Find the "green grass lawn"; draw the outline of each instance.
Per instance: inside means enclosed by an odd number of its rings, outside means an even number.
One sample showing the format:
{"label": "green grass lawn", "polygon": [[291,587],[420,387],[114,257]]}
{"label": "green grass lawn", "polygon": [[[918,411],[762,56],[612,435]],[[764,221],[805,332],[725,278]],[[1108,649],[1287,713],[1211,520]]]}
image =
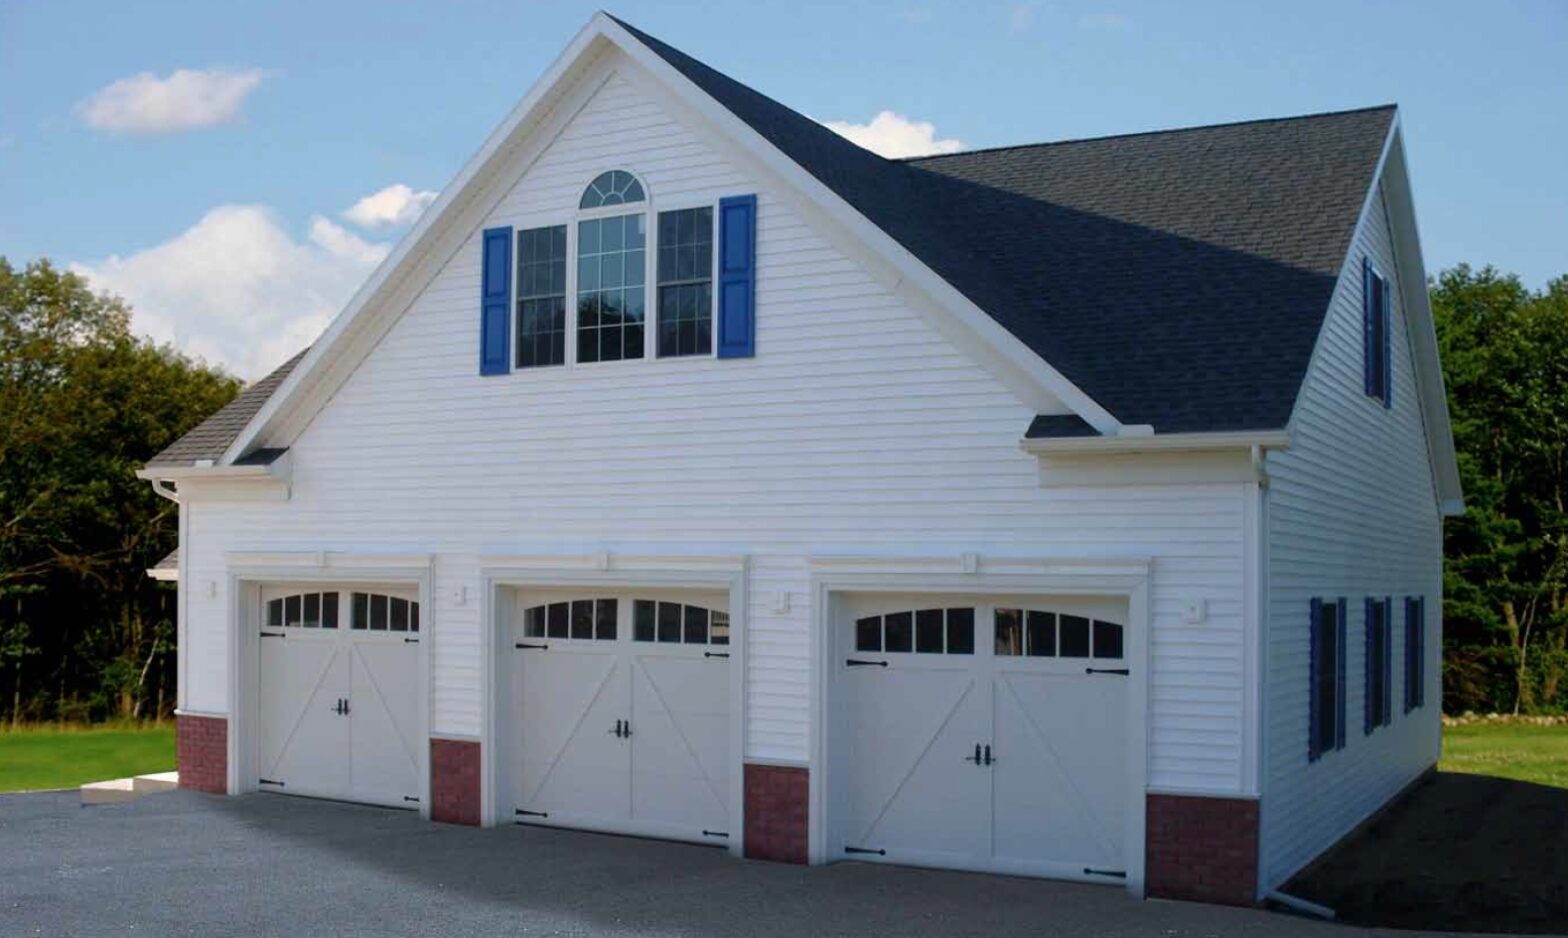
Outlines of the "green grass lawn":
{"label": "green grass lawn", "polygon": [[1444,728],[1440,770],[1495,776],[1559,787],[1568,788],[1568,726],[1545,726],[1514,724],[1473,724]]}
{"label": "green grass lawn", "polygon": [[0,792],[74,787],[84,783],[155,772],[170,771],[175,768],[174,728],[172,722],[159,725],[115,725],[99,727],[67,727],[63,729],[48,725],[22,728],[15,732],[0,731]]}

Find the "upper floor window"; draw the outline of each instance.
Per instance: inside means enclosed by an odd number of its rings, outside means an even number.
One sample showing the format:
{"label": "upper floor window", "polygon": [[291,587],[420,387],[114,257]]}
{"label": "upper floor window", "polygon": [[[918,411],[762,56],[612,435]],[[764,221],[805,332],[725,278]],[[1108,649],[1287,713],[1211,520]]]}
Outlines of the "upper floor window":
{"label": "upper floor window", "polygon": [[1386,408],[1391,406],[1392,384],[1391,293],[1389,282],[1369,259],[1364,259],[1363,272],[1363,285],[1364,390],[1368,396],[1381,400]]}
{"label": "upper floor window", "polygon": [[712,338],[713,213],[710,206],[659,213],[657,236],[657,275],[658,357],[711,354]]}
{"label": "upper floor window", "polygon": [[579,205],[580,209],[591,209],[640,202],[645,199],[644,191],[639,181],[629,173],[621,170],[613,170],[601,174],[592,181],[584,192]]}
{"label": "upper floor window", "polygon": [[583,363],[643,358],[644,352],[646,237],[646,215],[637,213],[585,219],[578,222],[577,343],[577,360]]}
{"label": "upper floor window", "polygon": [[567,229],[565,225],[556,225],[519,231],[516,263],[518,284],[516,364],[518,368],[565,364],[566,306]]}

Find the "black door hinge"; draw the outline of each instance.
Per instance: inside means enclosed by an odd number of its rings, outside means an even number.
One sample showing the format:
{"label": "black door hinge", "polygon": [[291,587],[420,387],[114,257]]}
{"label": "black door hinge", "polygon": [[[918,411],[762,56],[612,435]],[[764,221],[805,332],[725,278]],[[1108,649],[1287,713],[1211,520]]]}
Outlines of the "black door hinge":
{"label": "black door hinge", "polygon": [[280,787],[285,787],[285,783],[282,781],[260,778],[258,780],[259,784]]}
{"label": "black door hinge", "polygon": [[286,637],[286,633],[280,632],[276,633],[263,631],[259,633],[261,637],[277,637],[281,638]]}
{"label": "black door hinge", "polygon": [[726,838],[730,835],[726,832],[711,831],[705,829],[701,831],[702,836],[709,837]]}
{"label": "black door hinge", "polygon": [[420,801],[419,797],[409,796],[403,796],[403,801],[410,803],[419,803]]}
{"label": "black door hinge", "polygon": [[730,654],[726,652],[724,653],[704,652],[704,658],[729,658]]}
{"label": "black door hinge", "polygon": [[419,643],[419,639],[406,637],[403,640],[404,643]]}
{"label": "black door hinge", "polygon": [[887,855],[885,849],[875,848],[865,848],[849,846],[845,846],[843,849],[846,854],[867,854],[881,856]]}
{"label": "black door hinge", "polygon": [[846,666],[852,667],[867,666],[887,667],[887,661],[876,661],[856,659],[846,659]]}
{"label": "black door hinge", "polygon": [[1119,669],[1114,669],[1086,667],[1085,674],[1095,674],[1099,673],[1103,674],[1130,675],[1130,670],[1125,668]]}
{"label": "black door hinge", "polygon": [[517,816],[528,817],[547,817],[549,816],[548,812],[531,811],[522,809],[515,809],[513,813]]}
{"label": "black door hinge", "polygon": [[548,644],[540,644],[524,643],[518,642],[513,646],[517,649],[527,649],[544,650],[549,648]]}
{"label": "black door hinge", "polygon": [[1112,870],[1103,870],[1085,867],[1083,870],[1084,874],[1091,875],[1111,877],[1125,879],[1127,875],[1126,871]]}

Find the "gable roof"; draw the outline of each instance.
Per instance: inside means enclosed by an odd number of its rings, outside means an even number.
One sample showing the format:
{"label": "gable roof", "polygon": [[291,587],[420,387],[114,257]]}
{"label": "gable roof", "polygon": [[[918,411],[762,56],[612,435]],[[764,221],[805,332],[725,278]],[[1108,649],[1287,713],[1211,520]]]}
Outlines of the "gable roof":
{"label": "gable roof", "polygon": [[1125,424],[1150,424],[1159,433],[1280,429],[1288,422],[1355,227],[1393,125],[1393,107],[979,151],[901,161],[885,159],[622,21],[616,22],[898,242]]}
{"label": "gable roof", "polygon": [[[149,460],[146,467],[190,467],[203,460],[219,461],[224,453],[309,350],[307,346],[266,376],[245,389],[227,404]],[[269,450],[258,450],[257,453],[277,453]],[[248,454],[254,463],[255,454]]]}

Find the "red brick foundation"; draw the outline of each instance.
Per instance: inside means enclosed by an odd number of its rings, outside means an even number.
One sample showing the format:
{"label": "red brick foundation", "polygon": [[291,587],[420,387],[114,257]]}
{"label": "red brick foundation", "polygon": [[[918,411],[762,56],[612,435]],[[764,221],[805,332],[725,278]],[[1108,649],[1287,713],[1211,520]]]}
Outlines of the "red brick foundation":
{"label": "red brick foundation", "polygon": [[1146,889],[1148,896],[1244,906],[1256,904],[1258,861],[1258,801],[1248,799],[1166,795],[1150,793],[1147,797],[1146,859]]}
{"label": "red brick foundation", "polygon": [[176,754],[180,788],[219,794],[227,793],[227,718],[186,715],[176,715]]}
{"label": "red brick foundation", "polygon": [[431,805],[431,819],[440,822],[476,826],[480,825],[481,781],[481,747],[479,742],[432,738],[430,742]]}
{"label": "red brick foundation", "polygon": [[744,838],[744,854],[749,858],[801,864],[808,863],[808,817],[809,777],[807,768],[752,764],[745,764],[744,769],[745,823]]}

